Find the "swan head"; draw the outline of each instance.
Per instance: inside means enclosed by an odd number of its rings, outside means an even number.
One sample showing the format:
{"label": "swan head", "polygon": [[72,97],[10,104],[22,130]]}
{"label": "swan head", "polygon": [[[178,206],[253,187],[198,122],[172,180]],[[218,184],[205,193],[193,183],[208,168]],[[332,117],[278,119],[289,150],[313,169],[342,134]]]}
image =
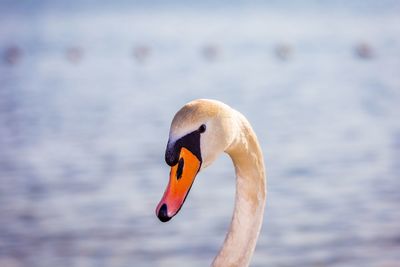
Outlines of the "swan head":
{"label": "swan head", "polygon": [[230,146],[235,138],[236,126],[234,117],[235,113],[233,109],[219,101],[212,100],[200,99],[188,103],[181,108],[175,115],[171,124],[168,143],[165,154],[165,161],[171,168],[169,182],[163,196],[156,209],[156,214],[162,222],[168,221],[179,212],[188,194],[198,172],[202,169],[208,166],[223,152]]}

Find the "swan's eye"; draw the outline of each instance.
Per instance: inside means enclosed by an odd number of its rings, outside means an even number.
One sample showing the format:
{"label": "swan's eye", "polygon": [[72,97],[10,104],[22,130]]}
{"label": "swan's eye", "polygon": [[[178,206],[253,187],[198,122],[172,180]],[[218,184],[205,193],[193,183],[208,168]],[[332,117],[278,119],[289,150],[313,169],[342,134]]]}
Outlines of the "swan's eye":
{"label": "swan's eye", "polygon": [[200,129],[198,129],[200,133],[204,133],[206,130],[206,126],[207,125],[203,124],[198,128]]}

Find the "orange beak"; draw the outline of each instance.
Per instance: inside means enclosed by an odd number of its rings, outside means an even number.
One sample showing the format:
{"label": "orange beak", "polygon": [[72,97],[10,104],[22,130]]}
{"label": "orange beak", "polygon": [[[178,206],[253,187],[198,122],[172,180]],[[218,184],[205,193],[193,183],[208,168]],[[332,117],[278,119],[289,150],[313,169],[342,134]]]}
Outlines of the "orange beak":
{"label": "orange beak", "polygon": [[184,147],[182,147],[180,152],[179,159],[177,164],[171,167],[169,183],[165,191],[163,196],[156,209],[156,214],[161,221],[165,222],[169,221],[172,217],[178,213],[184,202],[188,194],[201,165],[201,161],[189,150]]}

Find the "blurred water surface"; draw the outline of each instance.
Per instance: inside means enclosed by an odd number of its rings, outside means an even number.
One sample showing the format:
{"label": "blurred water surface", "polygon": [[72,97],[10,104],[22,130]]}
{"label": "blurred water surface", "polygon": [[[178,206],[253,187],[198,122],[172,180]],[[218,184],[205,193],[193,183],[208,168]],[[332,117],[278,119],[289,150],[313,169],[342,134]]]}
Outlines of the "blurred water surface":
{"label": "blurred water surface", "polygon": [[214,98],[226,102],[246,115],[256,130],[264,152],[268,175],[268,201],[262,233],[251,266],[400,266],[400,71],[400,28],[399,5],[394,1],[373,2],[325,7],[317,2],[301,8],[284,9],[271,0],[271,6],[231,8],[224,2],[215,10],[205,7],[194,9],[125,5],[91,9],[90,3],[72,11],[59,2],[13,8],[9,1],[3,1],[0,13],[0,50],[2,54],[0,65],[0,266],[208,266],[222,243],[232,214],[234,194],[234,171],[226,155],[199,175],[181,212],[167,224],[160,223],[153,213],[167,183],[169,170],[163,159],[170,122],[175,112],[186,102],[196,98]]}

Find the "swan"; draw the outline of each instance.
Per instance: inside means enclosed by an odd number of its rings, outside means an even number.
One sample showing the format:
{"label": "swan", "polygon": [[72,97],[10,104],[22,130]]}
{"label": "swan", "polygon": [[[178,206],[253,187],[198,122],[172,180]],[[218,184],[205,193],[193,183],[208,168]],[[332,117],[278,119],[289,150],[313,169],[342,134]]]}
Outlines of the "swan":
{"label": "swan", "polygon": [[233,161],[236,177],[236,189],[234,210],[230,226],[222,247],[212,262],[212,266],[216,267],[237,266],[249,266],[261,228],[266,200],[266,181],[263,155],[255,133],[247,119],[239,112],[219,101],[206,99],[199,99],[190,102],[185,105],[177,112],[172,121],[165,156],[165,161],[171,168],[169,182],[163,196],[156,209],[156,216],[163,222],[167,222],[178,213],[184,202],[199,171],[208,166],[223,152],[227,153]]}

